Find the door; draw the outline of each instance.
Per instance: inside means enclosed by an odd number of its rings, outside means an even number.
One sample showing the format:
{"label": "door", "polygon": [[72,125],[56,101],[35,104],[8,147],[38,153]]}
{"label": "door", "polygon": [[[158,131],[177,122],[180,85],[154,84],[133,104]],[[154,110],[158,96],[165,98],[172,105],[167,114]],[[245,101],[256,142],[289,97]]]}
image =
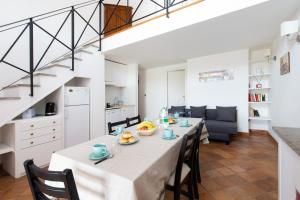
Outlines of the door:
{"label": "door", "polygon": [[118,5],[116,9],[116,5],[110,4],[104,4],[104,23],[106,26],[104,33],[105,36],[107,36],[125,29],[132,26],[131,20],[132,12],[132,7],[126,6],[122,6]]}
{"label": "door", "polygon": [[87,105],[82,105],[80,106],[71,106],[65,107],[65,139],[64,137],[65,143],[65,147],[68,147],[88,141],[90,137],[90,133],[89,106]]}
{"label": "door", "polygon": [[167,77],[167,90],[168,108],[169,108],[172,106],[184,106],[185,104],[185,70],[179,70],[175,71],[169,71]]}

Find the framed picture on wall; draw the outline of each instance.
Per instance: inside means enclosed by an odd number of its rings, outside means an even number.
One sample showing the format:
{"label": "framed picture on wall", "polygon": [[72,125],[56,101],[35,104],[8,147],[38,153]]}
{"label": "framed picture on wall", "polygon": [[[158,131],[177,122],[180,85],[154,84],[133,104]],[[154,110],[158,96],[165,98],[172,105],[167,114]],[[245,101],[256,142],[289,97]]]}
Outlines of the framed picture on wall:
{"label": "framed picture on wall", "polygon": [[286,75],[284,74],[290,73],[290,52],[287,53],[280,58],[280,74],[282,75]]}

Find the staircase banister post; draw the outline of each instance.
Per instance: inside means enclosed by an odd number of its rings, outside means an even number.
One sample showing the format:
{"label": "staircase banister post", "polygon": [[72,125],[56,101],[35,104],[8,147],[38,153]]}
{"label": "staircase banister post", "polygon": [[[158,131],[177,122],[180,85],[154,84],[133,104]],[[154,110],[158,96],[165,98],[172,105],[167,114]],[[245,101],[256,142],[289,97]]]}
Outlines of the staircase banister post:
{"label": "staircase banister post", "polygon": [[33,35],[34,33],[33,28],[34,24],[33,22],[33,18],[30,18],[29,25],[29,61],[30,71],[29,69],[30,75],[30,96],[33,97],[34,93],[33,85],[34,85],[33,81],[34,65],[34,39]]}
{"label": "staircase banister post", "polygon": [[100,0],[99,3],[99,51],[103,50],[102,49],[102,10],[103,0]]}
{"label": "staircase banister post", "polygon": [[169,6],[169,0],[165,0],[166,13],[166,17],[169,18],[169,8],[170,4]]}
{"label": "staircase banister post", "polygon": [[75,49],[75,23],[74,19],[75,21],[75,15],[74,17],[75,10],[73,5],[71,8],[71,42],[72,58],[72,66],[71,70],[74,71],[75,59],[74,61]]}

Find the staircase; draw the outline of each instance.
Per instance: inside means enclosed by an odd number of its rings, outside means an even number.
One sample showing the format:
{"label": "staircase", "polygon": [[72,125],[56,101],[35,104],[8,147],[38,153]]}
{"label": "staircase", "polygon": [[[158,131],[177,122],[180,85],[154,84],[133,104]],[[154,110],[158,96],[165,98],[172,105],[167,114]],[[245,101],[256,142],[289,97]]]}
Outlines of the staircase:
{"label": "staircase", "polygon": [[[32,106],[72,79],[77,76],[77,71],[72,71],[72,66],[68,63],[70,63],[70,55],[65,55],[65,56],[56,61],[53,62],[34,72],[33,77],[34,82],[33,86],[34,90],[34,95],[33,97],[29,95],[31,86],[30,81],[30,75],[23,76],[20,80],[13,84],[4,88],[1,92],[0,101],[0,110],[2,111],[6,110],[10,112],[0,112],[0,127],[19,115]],[[98,53],[98,48],[94,44],[90,44],[81,47],[76,50],[75,64],[79,69],[82,62],[82,57],[87,59],[95,53]]]}

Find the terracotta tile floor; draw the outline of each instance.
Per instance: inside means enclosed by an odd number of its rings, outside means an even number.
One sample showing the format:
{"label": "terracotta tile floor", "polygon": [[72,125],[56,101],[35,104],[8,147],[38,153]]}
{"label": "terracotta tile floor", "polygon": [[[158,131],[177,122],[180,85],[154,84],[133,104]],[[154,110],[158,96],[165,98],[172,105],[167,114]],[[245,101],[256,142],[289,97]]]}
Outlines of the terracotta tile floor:
{"label": "terracotta tile floor", "polygon": [[[202,184],[199,184],[200,200],[277,200],[277,145],[269,136],[263,133],[256,133],[249,136],[245,135],[235,137],[230,145],[218,142],[212,142],[207,145],[202,145],[200,156],[201,166]],[[30,191],[25,177],[19,179],[15,179],[5,174],[0,175],[0,200],[27,200],[32,199]],[[172,200],[172,195],[169,191],[166,196],[167,200]],[[182,199],[187,199],[183,197]]]}
{"label": "terracotta tile floor", "polygon": [[[216,142],[212,142],[208,145],[203,145],[200,147],[201,151],[200,155],[202,182],[199,186],[200,198],[202,200],[277,200],[278,196],[277,167],[277,145],[271,137],[264,133],[260,132],[256,132],[249,135],[242,135],[235,137],[230,145],[225,145],[222,143]],[[169,193],[167,195],[167,200],[171,200],[173,195]],[[182,197],[182,199],[188,199],[183,197]]]}

